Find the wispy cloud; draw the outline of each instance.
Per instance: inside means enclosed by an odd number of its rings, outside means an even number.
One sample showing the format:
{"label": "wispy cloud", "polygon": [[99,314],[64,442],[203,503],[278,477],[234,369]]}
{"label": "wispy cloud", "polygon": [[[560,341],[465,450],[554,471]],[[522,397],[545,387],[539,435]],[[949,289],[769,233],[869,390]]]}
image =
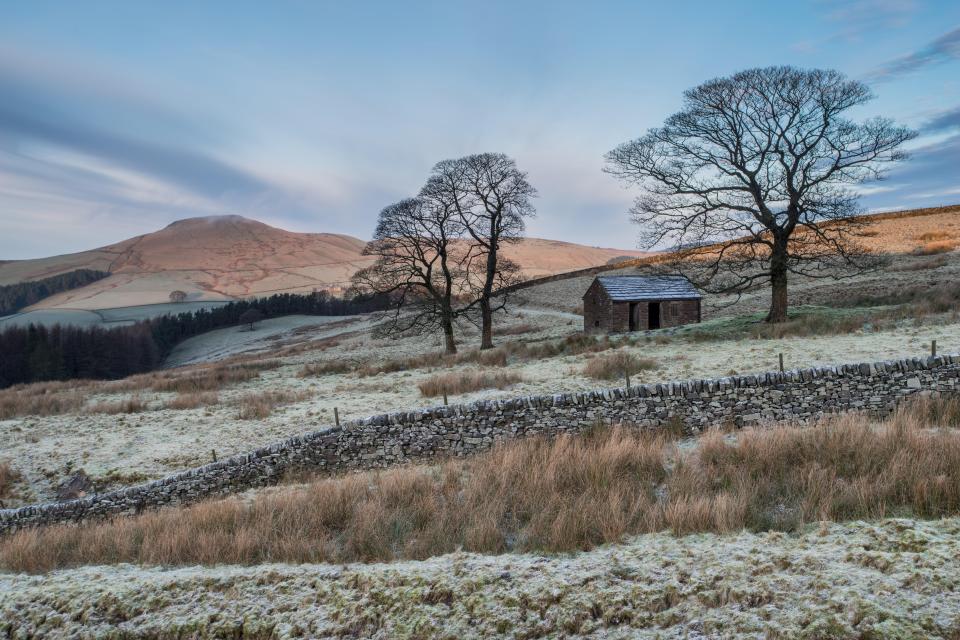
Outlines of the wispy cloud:
{"label": "wispy cloud", "polygon": [[[44,60],[25,52],[0,48],[0,183],[0,256],[6,258],[31,256],[18,231],[23,220],[42,219],[74,241],[63,244],[79,249],[122,238],[127,229],[161,226],[179,217],[233,213],[286,223],[313,218],[329,204],[322,178],[303,185],[230,161],[235,133],[227,122],[205,118],[201,113],[186,113],[124,79],[88,65],[81,67],[59,60]],[[104,236],[104,230],[115,231],[119,237]]]}
{"label": "wispy cloud", "polygon": [[910,23],[919,10],[918,2],[914,0],[813,0],[824,27],[816,31],[817,36],[794,42],[790,47],[794,52],[805,55],[816,53],[826,45],[838,43],[860,43],[876,32],[903,27]]}
{"label": "wispy cloud", "polygon": [[951,130],[956,128],[960,128],[960,105],[951,109],[943,111],[935,116],[922,126],[923,133],[938,133]]}
{"label": "wispy cloud", "polygon": [[[883,186],[891,185],[893,190],[872,190],[864,193],[864,200],[868,207],[891,206],[903,208],[914,206],[930,206],[930,202],[919,201],[941,198],[936,204],[948,204],[957,201],[956,195],[960,193],[960,175],[955,168],[960,165],[960,133],[917,148],[911,152],[909,161],[902,164],[892,170]],[[866,185],[868,190],[878,185]]]}
{"label": "wispy cloud", "polygon": [[[214,199],[233,194],[249,196],[271,188],[264,181],[205,152],[192,148],[200,127],[161,105],[134,98],[125,91],[93,78],[84,86],[63,82],[62,74],[43,66],[22,66],[0,63],[0,123],[0,149],[36,158],[35,149],[43,148],[87,156],[129,172],[139,173],[201,197]],[[54,163],[54,154],[47,154],[47,162]],[[131,124],[139,129],[140,133],[133,133]]]}
{"label": "wispy cloud", "polygon": [[868,79],[874,81],[888,81],[909,74],[924,68],[960,58],[960,26],[939,37],[924,47],[914,52],[883,64],[868,75]]}
{"label": "wispy cloud", "polygon": [[878,28],[902,26],[919,10],[916,0],[842,0],[840,1],[823,1],[818,4],[827,9],[826,17],[828,21],[844,25],[841,34],[854,35]]}

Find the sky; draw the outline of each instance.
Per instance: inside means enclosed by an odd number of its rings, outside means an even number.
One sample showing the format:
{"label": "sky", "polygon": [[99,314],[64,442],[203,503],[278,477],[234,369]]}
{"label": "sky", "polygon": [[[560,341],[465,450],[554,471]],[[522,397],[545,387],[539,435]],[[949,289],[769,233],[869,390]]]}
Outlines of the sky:
{"label": "sky", "polygon": [[294,231],[344,233],[368,239],[382,207],[418,192],[436,161],[492,150],[512,156],[539,192],[528,235],[608,247],[635,248],[638,233],[626,214],[635,194],[602,171],[604,153],[658,125],[680,108],[684,89],[747,68],[780,64],[836,69],[870,84],[877,97],[855,116],[885,115],[922,132],[910,145],[911,159],[895,168],[884,182],[863,188],[863,204],[872,211],[960,203],[960,3],[955,0],[843,0],[659,2],[324,2],[318,1],[224,2],[57,2],[0,0],[0,260],[31,258],[85,250],[149,232],[186,217],[237,213]]}

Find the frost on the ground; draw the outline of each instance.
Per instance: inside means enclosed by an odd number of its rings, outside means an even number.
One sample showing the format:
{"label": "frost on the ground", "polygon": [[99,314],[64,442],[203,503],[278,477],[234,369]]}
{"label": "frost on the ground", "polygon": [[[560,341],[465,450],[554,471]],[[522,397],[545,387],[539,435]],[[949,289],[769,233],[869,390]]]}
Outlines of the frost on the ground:
{"label": "frost on the ground", "polygon": [[362,565],[298,565],[164,569],[130,566],[79,568],[38,576],[0,574],[0,636],[17,638],[118,637],[316,638],[335,637],[409,638],[560,637],[646,638],[957,638],[960,631],[960,518],[935,521],[889,520],[877,523],[822,524],[797,535],[779,533],[685,536],[650,534],[588,552],[558,556],[453,554],[420,562]]}
{"label": "frost on the ground", "polygon": [[[177,395],[146,390],[118,393],[90,393],[89,402],[117,403],[136,395],[150,406],[148,411],[131,414],[73,412],[61,415],[23,416],[0,421],[0,459],[9,459],[26,480],[22,500],[9,506],[53,499],[56,485],[80,468],[96,479],[118,479],[109,488],[157,478],[210,462],[213,449],[220,459],[333,424],[335,407],[342,421],[382,413],[434,406],[443,400],[422,396],[417,385],[437,373],[476,370],[475,362],[439,370],[430,366],[367,376],[351,373],[299,377],[303,365],[342,361],[358,367],[421,356],[442,348],[422,337],[372,338],[364,321],[340,325],[341,319],[301,336],[304,340],[343,335],[334,347],[284,356],[278,368],[264,371],[255,379],[217,390],[219,404],[192,409],[161,408]],[[930,341],[935,338],[943,351],[955,352],[960,344],[960,322],[945,317],[944,323],[851,334],[766,340],[734,340],[712,343],[707,350],[681,338],[665,344],[643,341],[622,348],[626,352],[656,361],[658,368],[632,377],[633,384],[725,376],[732,370],[748,373],[775,369],[781,352],[788,367],[803,367],[917,356],[928,352]],[[449,397],[452,404],[529,395],[584,391],[621,383],[589,379],[582,371],[591,353],[511,362],[504,370],[521,375],[522,381],[502,390],[486,389]],[[526,309],[509,317],[514,326],[528,324],[538,328],[530,333],[497,340],[558,340],[581,331],[581,321],[557,311]],[[248,420],[238,418],[237,402],[245,396],[271,390],[310,394],[306,400],[275,409],[266,419]],[[185,343],[184,357],[196,357],[252,347],[244,342],[251,333],[231,330],[206,334]],[[290,327],[299,319],[277,319],[275,327]],[[252,333],[269,338],[272,329]],[[276,357],[265,351],[259,357],[266,359]]]}

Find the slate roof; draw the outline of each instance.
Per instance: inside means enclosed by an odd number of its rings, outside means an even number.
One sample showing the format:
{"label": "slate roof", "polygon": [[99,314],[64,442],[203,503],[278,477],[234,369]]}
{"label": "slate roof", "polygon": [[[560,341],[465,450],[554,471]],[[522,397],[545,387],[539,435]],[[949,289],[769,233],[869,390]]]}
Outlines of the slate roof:
{"label": "slate roof", "polygon": [[597,280],[613,301],[628,301],[698,299],[703,297],[690,282],[681,276],[598,276]]}

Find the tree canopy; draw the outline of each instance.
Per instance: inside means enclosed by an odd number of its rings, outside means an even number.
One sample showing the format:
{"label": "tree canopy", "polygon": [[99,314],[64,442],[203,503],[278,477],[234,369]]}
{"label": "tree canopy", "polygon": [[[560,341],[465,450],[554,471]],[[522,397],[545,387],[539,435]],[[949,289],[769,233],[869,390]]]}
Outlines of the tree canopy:
{"label": "tree canopy", "polygon": [[739,292],[768,282],[771,286],[770,322],[787,320],[787,282],[789,273],[817,277],[840,277],[865,269],[872,263],[859,240],[869,219],[862,217],[856,185],[883,178],[886,167],[905,156],[900,146],[916,134],[890,120],[878,117],[858,122],[848,118],[849,112],[873,99],[869,86],[831,70],[804,70],[783,66],[745,70],[730,77],[714,79],[685,92],[682,109],[641,137],[622,144],[607,154],[606,170],[626,183],[643,189],[631,210],[632,219],[642,227],[642,246],[679,248],[672,266],[709,292]]}

